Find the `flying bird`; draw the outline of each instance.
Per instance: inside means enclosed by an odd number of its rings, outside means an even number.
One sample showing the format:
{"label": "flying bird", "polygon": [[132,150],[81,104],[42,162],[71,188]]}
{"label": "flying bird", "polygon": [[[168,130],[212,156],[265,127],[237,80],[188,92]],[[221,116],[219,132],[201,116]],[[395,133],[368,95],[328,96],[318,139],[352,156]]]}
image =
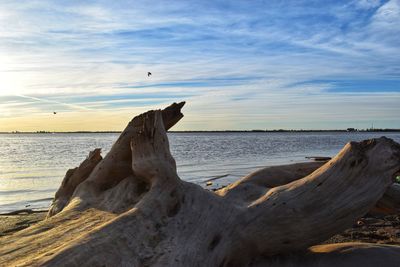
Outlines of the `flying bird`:
{"label": "flying bird", "polygon": [[149,77],[153,74],[150,72],[148,72],[147,75]]}

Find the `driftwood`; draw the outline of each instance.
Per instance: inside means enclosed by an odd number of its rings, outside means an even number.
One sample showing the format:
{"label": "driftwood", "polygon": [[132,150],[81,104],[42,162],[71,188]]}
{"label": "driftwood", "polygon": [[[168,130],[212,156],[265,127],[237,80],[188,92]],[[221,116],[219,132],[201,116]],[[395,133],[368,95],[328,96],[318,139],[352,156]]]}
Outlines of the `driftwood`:
{"label": "driftwood", "polygon": [[[347,144],[337,156],[308,175],[310,168],[297,166],[287,174],[263,180],[262,174],[254,175],[250,182],[243,180],[215,193],[206,190],[197,185],[183,181],[177,175],[175,162],[170,152],[166,131],[182,118],[182,103],[173,105],[164,110],[150,111],[133,118],[105,158],[99,161],[88,175],[76,169],[63,183],[46,220],[29,228],[0,239],[0,265],[9,266],[240,266],[322,266],[351,266],[363,263],[367,266],[374,266],[378,257],[384,257],[386,266],[399,266],[400,249],[394,246],[360,245],[356,244],[312,247],[350,226],[379,200],[392,183],[394,174],[400,169],[400,145],[389,139],[383,138]],[[364,261],[367,253],[375,255],[374,260]],[[304,174],[304,179],[297,178]],[[69,188],[74,188],[72,195]]]}
{"label": "driftwood", "polygon": [[310,159],[316,161],[327,161],[331,159],[331,157],[317,156],[308,156],[304,158]]}

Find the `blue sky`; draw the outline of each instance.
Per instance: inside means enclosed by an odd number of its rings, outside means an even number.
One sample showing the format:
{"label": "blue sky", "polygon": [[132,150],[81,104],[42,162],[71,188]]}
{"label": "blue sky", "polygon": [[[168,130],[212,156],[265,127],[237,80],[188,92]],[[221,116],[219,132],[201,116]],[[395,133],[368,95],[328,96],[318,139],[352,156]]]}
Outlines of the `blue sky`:
{"label": "blue sky", "polygon": [[[75,1],[15,1],[1,0],[0,5],[0,131],[23,130],[121,130],[132,116],[148,109],[161,108],[175,101],[186,100],[185,117],[174,130],[266,129],[284,128],[306,129],[367,128],[371,126],[386,128],[400,128],[400,0],[314,1]],[[58,116],[49,116],[56,110]],[[148,70],[154,74],[147,78]]]}

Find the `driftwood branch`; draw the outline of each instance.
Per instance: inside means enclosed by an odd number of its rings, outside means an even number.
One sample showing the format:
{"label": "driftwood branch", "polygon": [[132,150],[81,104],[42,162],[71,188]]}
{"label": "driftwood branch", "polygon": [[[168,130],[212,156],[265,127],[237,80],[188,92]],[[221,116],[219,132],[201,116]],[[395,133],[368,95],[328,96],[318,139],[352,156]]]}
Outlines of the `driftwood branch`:
{"label": "driftwood branch", "polygon": [[[126,128],[105,158],[96,163],[89,175],[84,172],[83,164],[66,178],[58,192],[48,219],[41,223],[10,236],[1,238],[0,265],[87,266],[267,266],[283,266],[273,261],[279,255],[286,255],[285,260],[291,261],[291,255],[303,255],[308,263],[315,259],[315,264],[322,262],[321,248],[306,250],[353,224],[356,219],[368,212],[383,195],[392,182],[393,176],[400,168],[400,145],[389,139],[383,138],[347,144],[337,156],[321,167],[301,164],[285,170],[277,168],[261,171],[215,193],[205,190],[199,186],[181,180],[177,174],[175,162],[170,152],[166,130],[182,118],[180,103],[163,110],[150,111],[134,118]],[[366,249],[385,256],[386,263],[398,263],[399,248],[393,247],[371,246],[367,248],[353,245],[353,257],[344,263],[358,264],[363,261]],[[340,259],[340,249],[332,249],[327,252],[333,259]]]}

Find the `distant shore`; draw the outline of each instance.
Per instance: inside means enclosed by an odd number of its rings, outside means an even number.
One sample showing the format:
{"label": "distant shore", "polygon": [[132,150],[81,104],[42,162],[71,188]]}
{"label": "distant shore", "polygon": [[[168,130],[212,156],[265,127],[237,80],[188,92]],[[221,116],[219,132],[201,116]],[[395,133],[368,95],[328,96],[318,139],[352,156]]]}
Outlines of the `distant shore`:
{"label": "distant shore", "polygon": [[[309,130],[297,129],[283,129],[263,130],[259,129],[247,130],[198,130],[176,131],[169,131],[169,133],[257,133],[261,132],[270,133],[308,133],[331,132],[337,132],[344,133],[342,132],[354,133],[358,132],[365,133],[393,132],[400,132],[400,129],[356,129],[351,128],[347,129],[334,129],[330,130],[324,129],[313,129]],[[66,132],[60,131],[35,131],[31,132],[19,131],[14,131],[10,132],[0,132],[0,134],[61,134],[71,134],[94,133],[120,133],[123,131],[64,131]]]}

